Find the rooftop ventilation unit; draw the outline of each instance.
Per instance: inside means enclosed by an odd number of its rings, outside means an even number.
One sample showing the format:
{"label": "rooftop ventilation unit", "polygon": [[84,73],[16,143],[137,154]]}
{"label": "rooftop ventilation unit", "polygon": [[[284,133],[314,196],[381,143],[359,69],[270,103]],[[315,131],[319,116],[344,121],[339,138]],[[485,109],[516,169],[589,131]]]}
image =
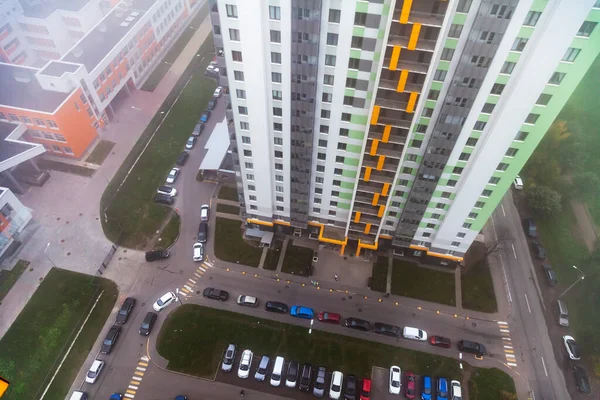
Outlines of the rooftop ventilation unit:
{"label": "rooftop ventilation unit", "polygon": [[23,83],[30,83],[32,80],[30,75],[26,73],[24,73],[20,71],[15,71],[13,76],[15,80],[15,81]]}

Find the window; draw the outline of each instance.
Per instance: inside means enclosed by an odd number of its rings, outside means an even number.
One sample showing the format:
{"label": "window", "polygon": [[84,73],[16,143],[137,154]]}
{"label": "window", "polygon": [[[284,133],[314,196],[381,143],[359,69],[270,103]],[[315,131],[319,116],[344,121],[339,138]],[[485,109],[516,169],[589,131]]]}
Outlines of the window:
{"label": "window", "polygon": [[234,71],[234,80],[239,81],[244,81],[244,73],[241,71]]}
{"label": "window", "polygon": [[329,119],[331,115],[331,111],[330,110],[322,109],[321,112],[321,118],[325,119]]}
{"label": "window", "polygon": [[254,175],[252,174],[246,174],[247,181],[248,180],[249,180],[253,181],[254,179]]}
{"label": "window", "polygon": [[466,229],[470,229],[472,225],[471,223],[463,223],[463,226],[462,227]]}
{"label": "window", "polygon": [[282,74],[277,72],[273,72],[271,73],[272,77],[272,82],[277,83],[281,83],[282,81]]}
{"label": "window", "polygon": [[504,5],[498,5],[496,4],[492,6],[490,14],[495,16],[498,18],[508,19],[512,16],[512,11],[508,6]]}
{"label": "window", "polygon": [[277,52],[271,52],[271,62],[277,64],[281,64],[281,53]]}
{"label": "window", "polygon": [[252,154],[251,150],[244,150],[243,153],[245,157],[251,157],[252,155]]}
{"label": "window", "polygon": [[540,115],[538,114],[530,113],[525,120],[525,123],[530,124],[535,124],[538,119]]}
{"label": "window", "polygon": [[274,144],[277,145],[283,145],[283,139],[278,137],[274,137]]}
{"label": "window", "polygon": [[411,147],[416,148],[420,148],[422,144],[422,141],[420,140],[413,140],[411,143]]}
{"label": "window", "polygon": [[248,108],[244,106],[238,106],[238,110],[239,114],[243,115],[247,115],[248,113]]}
{"label": "window", "polygon": [[333,85],[334,83],[334,77],[333,75],[325,74],[324,77],[324,84],[327,85]]}
{"label": "window", "polygon": [[447,206],[443,203],[437,203],[435,207],[437,209],[445,209],[445,206]]}
{"label": "window", "polygon": [[330,9],[329,11],[329,15],[328,22],[333,23],[339,23],[340,21],[341,14],[341,10],[335,9]]}
{"label": "window", "polygon": [[272,90],[272,96],[274,100],[282,100],[282,92],[278,90]]}
{"label": "window", "polygon": [[331,55],[327,54],[325,57],[325,65],[328,66],[335,66],[336,62],[336,57],[335,55]]}
{"label": "window", "polygon": [[589,37],[595,28],[597,24],[597,22],[588,21],[584,21],[584,22],[580,28],[576,36],[585,37]]}
{"label": "window", "polygon": [[273,20],[280,20],[281,18],[281,11],[279,6],[269,6],[269,18]]}
{"label": "window", "polygon": [[275,180],[279,182],[283,182],[284,180],[284,179],[283,175],[275,175]]}
{"label": "window", "polygon": [[485,202],[479,201],[477,201],[474,206],[474,208],[476,208],[480,209],[484,207],[485,206]]}
{"label": "window", "polygon": [[393,207],[400,207],[401,205],[401,203],[396,201],[392,201],[390,205]]}
{"label": "window", "polygon": [[483,31],[480,37],[480,41],[482,41],[486,43],[487,44],[492,44],[496,34],[495,32]]}
{"label": "window", "polygon": [[54,121],[50,120],[46,120],[46,122],[50,128],[52,128],[57,129],[58,127]]}
{"label": "window", "polygon": [[351,69],[359,69],[360,59],[355,58],[351,58],[349,59],[348,68]]}
{"label": "window", "polygon": [[533,11],[529,11],[523,23],[523,25],[528,26],[535,26],[537,23],[541,14],[541,12]]}
{"label": "window", "polygon": [[451,173],[455,174],[459,174],[462,173],[463,169],[462,167],[454,167],[453,172]]}
{"label": "window", "polygon": [[495,104],[491,103],[485,103],[482,109],[482,113],[491,114],[495,107]]}
{"label": "window", "polygon": [[483,189],[481,196],[484,197],[490,197],[492,193],[492,190],[486,189],[484,191]]}
{"label": "window", "polygon": [[316,167],[316,171],[319,172],[325,172],[325,166],[323,165],[317,165]]}
{"label": "window", "polygon": [[440,59],[443,60],[450,61],[452,58],[455,50],[450,48],[444,48],[441,54]]}
{"label": "window", "polygon": [[327,141],[328,140],[320,139],[318,141],[318,146],[321,147],[327,147]]}
{"label": "window", "polygon": [[239,30],[237,29],[229,29],[229,34],[231,42],[232,41],[240,41],[240,37]]}
{"label": "window", "polygon": [[506,151],[505,156],[509,157],[513,157],[518,153],[518,149],[512,148],[510,148]]}
{"label": "window", "polygon": [[407,174],[412,174],[413,170],[413,168],[407,167],[403,167],[402,172],[402,173]]}
{"label": "window", "polygon": [[284,200],[283,196],[276,196],[276,201],[279,202],[284,202]]}
{"label": "window", "polygon": [[506,61],[503,65],[501,69],[500,73],[505,74],[511,74],[513,71],[517,63],[513,62]]}
{"label": "window", "polygon": [[249,130],[249,123],[247,122],[241,121],[240,124],[240,128],[243,130]]}
{"label": "window", "polygon": [[460,242],[458,241],[453,241],[451,244],[451,246],[458,247],[460,246]]}
{"label": "window", "polygon": [[321,211],[321,209],[317,207],[313,207],[313,209],[312,209],[314,213],[320,213]]}
{"label": "window", "polygon": [[274,124],[273,122],[273,127],[274,131],[282,132],[281,131],[283,130],[283,126],[282,123],[279,123],[275,122]]}
{"label": "window", "polygon": [[245,168],[248,169],[253,169],[253,163],[247,162],[245,162]]}
{"label": "window", "polygon": [[332,94],[330,93],[325,93],[325,91],[322,95],[322,101],[327,103],[331,103],[332,101]]}
{"label": "window", "polygon": [[282,116],[282,108],[278,107],[273,107],[273,115],[276,116]]}
{"label": "window", "polygon": [[353,36],[351,42],[351,48],[354,48],[361,49],[363,45],[363,38],[358,36]]}
{"label": "window", "polygon": [[468,158],[469,160],[471,154],[470,153],[466,153],[464,152],[460,154],[459,159],[459,160],[464,161],[468,161]]}
{"label": "window", "polygon": [[336,211],[331,210],[327,213],[331,216],[335,216],[336,215]]}
{"label": "window", "polygon": [[505,86],[505,84],[503,84],[495,83],[492,88],[490,93],[496,95],[500,95],[502,92]]}
{"label": "window", "polygon": [[433,80],[438,81],[442,81],[445,79],[447,72],[448,71],[438,69],[434,74]]}
{"label": "window", "polygon": [[248,190],[251,191],[255,191],[256,189],[254,185],[247,185]]}
{"label": "window", "polygon": [[440,219],[441,215],[442,214],[436,213],[432,213],[431,216],[432,219]]}
{"label": "window", "polygon": [[342,113],[341,118],[342,121],[346,122],[350,122],[351,120],[352,115],[349,113]]}
{"label": "window", "polygon": [[600,0],[597,0],[593,6],[593,8],[600,9]]}
{"label": "window", "polygon": [[468,13],[469,10],[472,2],[472,0],[459,0],[456,10],[458,12],[464,13]]}
{"label": "window", "polygon": [[473,129],[476,130],[482,131],[485,127],[487,123],[488,122],[482,121],[476,121],[476,122]]}
{"label": "window", "polygon": [[512,47],[511,50],[514,51],[522,52],[524,48],[528,41],[528,39],[526,38],[519,38],[517,37],[514,42]]}
{"label": "window", "polygon": [[349,106],[353,106],[354,104],[354,97],[352,96],[344,96],[343,104]]}
{"label": "window", "polygon": [[238,18],[237,7],[236,5],[232,5],[226,4],[226,11],[227,17],[234,18]]}
{"label": "window", "polygon": [[524,141],[527,137],[529,134],[529,132],[521,131],[519,131],[516,136],[514,140],[517,141]]}
{"label": "window", "polygon": [[451,187],[455,187],[457,183],[457,180],[451,179],[450,181],[449,179],[446,185],[446,186]]}
{"label": "window", "polygon": [[497,185],[497,184],[500,180],[500,178],[498,177],[491,177],[489,181],[489,184],[493,185]]}
{"label": "window", "polygon": [[569,62],[574,62],[577,57],[581,51],[581,49],[575,48],[568,48],[564,55],[562,59],[562,61]]}
{"label": "window", "polygon": [[504,163],[499,163],[496,169],[496,170],[501,171],[506,171],[509,166],[508,164]]}
{"label": "window", "polygon": [[334,33],[327,33],[327,45],[337,46],[338,42],[338,34]]}
{"label": "window", "polygon": [[242,99],[246,99],[246,94],[245,90],[237,89],[236,90],[236,94],[237,98]]}
{"label": "window", "polygon": [[277,30],[270,30],[270,41],[273,43],[281,43],[281,32]]}
{"label": "window", "polygon": [[463,28],[463,25],[456,24],[452,24],[448,33],[448,36],[454,38],[459,38]]}
{"label": "window", "polygon": [[340,136],[344,137],[348,137],[349,133],[349,129],[345,128],[340,128],[339,135]]}
{"label": "window", "polygon": [[320,125],[320,133],[328,134],[329,132],[329,126],[325,125]]}
{"label": "window", "polygon": [[339,180],[333,180],[332,183],[333,186],[341,186],[341,181]]}
{"label": "window", "polygon": [[283,170],[283,164],[279,163],[275,163],[275,169],[278,170]]}
{"label": "window", "polygon": [[474,147],[477,143],[478,142],[478,138],[469,138],[466,143],[466,146]]}
{"label": "window", "polygon": [[406,157],[406,161],[413,162],[415,162],[417,160],[418,156],[415,154],[407,154]]}
{"label": "window", "polygon": [[274,153],[274,157],[277,158],[283,158],[283,152],[278,150],[275,150]]}
{"label": "window", "polygon": [[366,21],[367,15],[366,13],[356,12],[355,15],[354,25],[362,26],[366,26]]}
{"label": "window", "polygon": [[335,207],[337,207],[338,203],[337,201],[330,201],[330,206]]}
{"label": "window", "polygon": [[435,223],[428,223],[426,226],[426,228],[431,229],[435,229],[436,225]]}
{"label": "window", "polygon": [[433,89],[429,91],[428,95],[428,99],[433,100],[437,100],[439,96],[440,92],[439,90],[433,90]]}
{"label": "window", "polygon": [[566,73],[557,72],[553,73],[553,74],[548,82],[548,84],[556,85],[560,85],[566,74]]}
{"label": "window", "polygon": [[450,192],[442,192],[441,196],[442,198],[446,198],[446,199],[450,198],[451,194]]}
{"label": "window", "polygon": [[320,160],[326,160],[326,154],[324,153],[318,153],[317,155],[317,159]]}
{"label": "window", "polygon": [[339,142],[337,146],[338,151],[339,150],[343,150],[345,151],[347,147],[347,144],[342,142]]}

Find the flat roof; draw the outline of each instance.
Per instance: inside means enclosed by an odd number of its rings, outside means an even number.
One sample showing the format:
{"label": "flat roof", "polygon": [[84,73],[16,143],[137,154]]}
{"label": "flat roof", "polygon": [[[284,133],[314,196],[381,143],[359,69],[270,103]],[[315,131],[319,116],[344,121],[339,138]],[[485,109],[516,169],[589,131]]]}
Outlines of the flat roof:
{"label": "flat roof", "polygon": [[83,64],[86,68],[88,72],[92,72],[105,57],[138,22],[145,12],[140,10],[127,9],[126,11],[120,10],[118,5],[85,36],[62,58],[62,61]]}
{"label": "flat roof", "polygon": [[28,109],[45,112],[54,112],[62,102],[71,94],[46,90],[40,85],[35,75],[40,69],[31,68],[8,64],[0,63],[0,105],[12,107]]}
{"label": "flat roof", "polygon": [[57,10],[64,10],[74,12],[78,12],[92,0],[47,0],[35,1],[19,0],[20,3],[23,8],[25,17],[45,19]]}
{"label": "flat roof", "polygon": [[201,170],[219,170],[220,167],[226,155],[229,148],[230,142],[227,124],[225,116],[224,114],[222,121],[216,124],[209,138],[206,143],[205,148],[207,151],[199,168]]}
{"label": "flat roof", "polygon": [[0,163],[5,161],[36,146],[32,144],[18,143],[11,141],[6,141],[6,138],[20,125],[10,122],[0,121]]}
{"label": "flat roof", "polygon": [[79,65],[52,60],[39,74],[56,77],[61,77],[65,73],[72,73],[76,71],[81,67]]}

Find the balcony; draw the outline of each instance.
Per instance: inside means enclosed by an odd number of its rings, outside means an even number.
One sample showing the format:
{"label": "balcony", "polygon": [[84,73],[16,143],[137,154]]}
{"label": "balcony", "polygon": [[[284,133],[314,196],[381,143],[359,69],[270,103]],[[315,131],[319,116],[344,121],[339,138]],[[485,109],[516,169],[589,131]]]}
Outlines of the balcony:
{"label": "balcony", "polygon": [[409,129],[411,124],[412,120],[406,120],[398,118],[380,116],[378,119],[377,123],[383,125],[389,125],[395,127],[406,129]]}
{"label": "balcony", "polygon": [[377,216],[379,210],[378,206],[367,205],[363,203],[355,203],[353,209],[353,211],[357,211],[361,212],[362,215],[366,215],[366,214],[374,216]]}
{"label": "balcony", "polygon": [[[408,48],[409,37],[397,35],[390,33],[388,39],[387,46],[399,46],[404,48]],[[418,37],[416,44],[416,49],[425,51],[429,52],[433,52],[435,48],[436,44],[436,40],[425,39]]]}
{"label": "balcony", "polygon": [[[383,164],[382,169],[384,171],[388,171],[395,172],[397,169],[400,160],[394,159],[390,159],[386,158]],[[363,159],[363,166],[372,168],[374,172],[377,168],[378,162],[379,161],[375,155],[375,157],[371,156],[365,155],[365,159]]]}
{"label": "balcony", "polygon": [[375,104],[384,108],[388,108],[389,109],[405,111],[407,107],[408,103],[406,102],[391,99],[387,98],[381,98],[377,97],[375,101]]}
{"label": "balcony", "polygon": [[[420,23],[424,25],[430,26],[441,27],[443,23],[445,15],[443,14],[427,12],[415,10],[411,10],[408,20],[413,23]],[[393,21],[397,22],[399,20],[401,12],[401,8],[394,12],[394,16]]]}
{"label": "balcony", "polygon": [[[391,90],[395,92],[397,91],[399,77],[393,80],[381,78],[379,82],[379,89]],[[421,92],[423,88],[423,83],[412,83],[407,81],[404,88],[404,92]],[[389,58],[386,62],[389,63]]]}
{"label": "balcony", "polygon": [[[392,183],[394,179],[395,175],[395,170],[394,172],[388,171],[378,171],[373,169],[370,174],[369,181],[369,182]],[[360,179],[364,180],[365,172],[366,171],[361,171],[360,178]]]}
{"label": "balcony", "polygon": [[[395,134],[394,131],[399,132],[404,132],[397,129],[393,129],[388,138],[387,143],[395,143],[405,145],[407,138],[407,134]],[[383,132],[378,131],[373,129],[369,130],[368,139],[373,139],[382,140],[383,136]]]}
{"label": "balcony", "polygon": [[384,143],[380,142],[378,145],[377,154],[387,156],[385,157],[390,157],[399,158],[401,157],[404,147],[405,146],[391,143]]}
{"label": "balcony", "polygon": [[[362,192],[374,194],[375,193],[381,193],[381,192],[383,188],[383,184],[375,182],[371,182],[359,181],[358,186],[358,190],[362,191]],[[372,200],[373,196],[372,198],[371,196],[371,202]]]}

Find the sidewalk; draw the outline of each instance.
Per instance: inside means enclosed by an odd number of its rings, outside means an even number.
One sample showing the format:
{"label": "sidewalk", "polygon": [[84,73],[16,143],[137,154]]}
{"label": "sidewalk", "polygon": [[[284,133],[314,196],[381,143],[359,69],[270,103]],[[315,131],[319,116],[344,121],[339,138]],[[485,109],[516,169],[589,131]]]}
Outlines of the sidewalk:
{"label": "sidewalk", "polygon": [[[131,96],[124,99],[116,112],[116,116],[101,137],[117,144],[93,177],[89,178],[51,170],[51,179],[42,187],[30,187],[27,192],[19,197],[24,204],[33,210],[34,221],[41,225],[30,241],[21,250],[17,257],[30,261],[33,271],[24,273],[0,305],[0,338],[4,335],[36,289],[39,283],[53,265],[82,273],[95,274],[112,244],[104,235],[101,225],[100,199],[107,185],[131,150],[150,121],[159,110],[164,100],[171,91],[198,49],[211,32],[210,18],[206,17],[154,92],[133,91]],[[143,257],[129,249],[126,258],[123,252],[128,250],[119,249],[104,276],[117,282],[121,291],[126,291],[133,283]]]}

